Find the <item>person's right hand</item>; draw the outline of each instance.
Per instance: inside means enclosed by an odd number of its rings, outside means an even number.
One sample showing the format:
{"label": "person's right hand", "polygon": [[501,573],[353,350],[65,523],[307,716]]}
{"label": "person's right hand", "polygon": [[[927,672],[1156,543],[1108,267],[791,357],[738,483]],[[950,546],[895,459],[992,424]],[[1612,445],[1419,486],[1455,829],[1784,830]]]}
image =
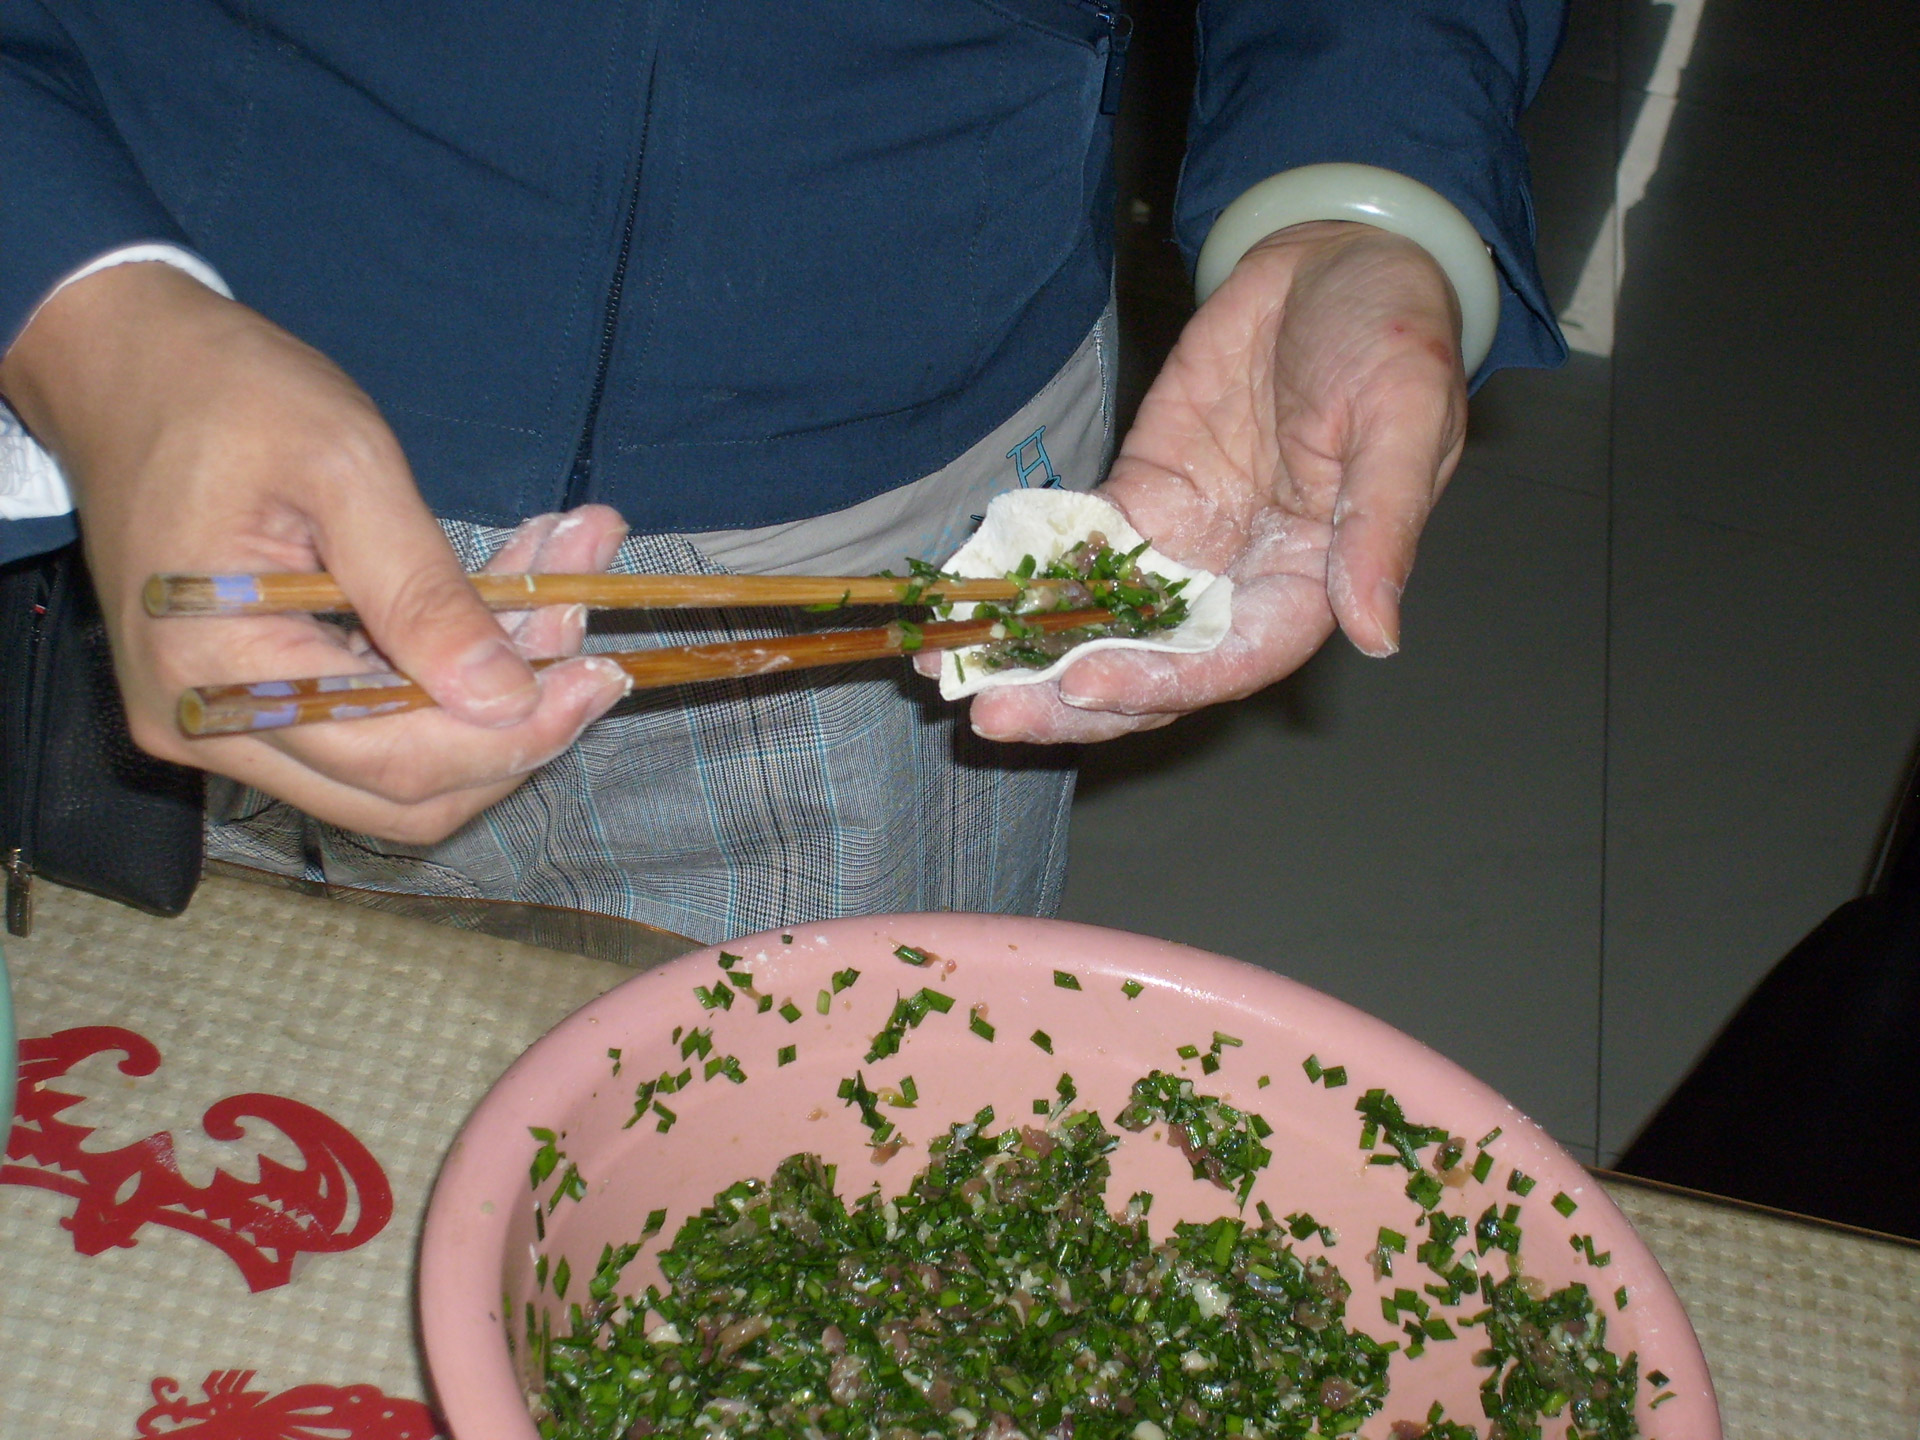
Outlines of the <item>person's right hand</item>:
{"label": "person's right hand", "polygon": [[[235,777],[338,825],[405,842],[428,843],[448,835],[560,751],[628,689],[613,663],[584,656],[534,674],[525,658],[577,652],[585,618],[577,609],[535,612],[508,631],[481,605],[416,488],[398,444],[370,400],[336,365],[250,309],[222,298],[169,265],[143,262],[102,271],[58,292],[0,362],[0,393],[62,464],[74,493],[134,740],[153,755]],[[422,684],[442,708],[383,718],[193,741],[177,730],[174,705],[186,686],[356,672],[396,667]],[[151,620],[141,607],[140,586],[152,572],[231,573],[330,570],[351,598],[374,648],[308,616]],[[626,530],[618,515],[601,505],[528,521],[494,561],[493,569],[575,571],[605,569]]]}

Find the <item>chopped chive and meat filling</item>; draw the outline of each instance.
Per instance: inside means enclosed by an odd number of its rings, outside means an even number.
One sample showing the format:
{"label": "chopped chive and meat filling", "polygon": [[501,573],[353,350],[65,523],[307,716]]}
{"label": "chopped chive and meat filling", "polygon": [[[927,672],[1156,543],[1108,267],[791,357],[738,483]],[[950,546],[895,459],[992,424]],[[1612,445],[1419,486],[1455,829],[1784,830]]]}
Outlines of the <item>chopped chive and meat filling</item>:
{"label": "chopped chive and meat filling", "polygon": [[[1148,547],[1146,542],[1124,553],[1112,547],[1104,535],[1094,532],[1043,567],[1030,554],[1007,578],[1018,581],[1047,580],[1062,583],[1029,592],[1010,604],[981,603],[975,606],[974,618],[995,620],[1006,633],[968,654],[967,663],[989,671],[1022,668],[1043,668],[1089,639],[1115,637],[1134,638],[1178,627],[1188,616],[1187,602],[1181,595],[1187,580],[1170,580],[1142,569],[1138,562]],[[1104,623],[1067,632],[1043,632],[1027,621],[1034,614],[1102,608],[1114,618]]]}
{"label": "chopped chive and meat filling", "polygon": [[[1048,1123],[995,1129],[991,1107],[930,1142],[927,1165],[894,1200],[872,1188],[849,1203],[835,1191],[836,1171],[811,1154],[791,1155],[768,1178],[739,1181],[686,1221],[657,1259],[668,1285],[621,1298],[619,1276],[665,1219],[656,1210],[639,1242],[605,1250],[564,1336],[528,1317],[536,1422],[546,1440],[636,1440],[665,1435],[881,1440],[1261,1440],[1352,1434],[1387,1404],[1389,1354],[1403,1347],[1348,1326],[1349,1284],[1328,1257],[1295,1248],[1310,1239],[1332,1246],[1334,1234],[1304,1214],[1276,1222],[1265,1203],[1243,1212],[1253,1176],[1272,1161],[1267,1122],[1158,1071],[1137,1082],[1115,1125],[1133,1133],[1158,1125],[1193,1165],[1194,1175],[1238,1197],[1242,1213],[1176,1225],[1158,1242],[1148,1232],[1149,1194],[1108,1206],[1109,1155],[1120,1141],[1063,1075]],[[1550,1293],[1517,1271],[1518,1227],[1475,1248],[1506,1250],[1516,1268],[1502,1281],[1467,1261],[1453,1285],[1395,1292],[1388,1321],[1414,1316],[1407,1333],[1438,1341],[1479,1326],[1486,1440],[1634,1440],[1638,1360],[1605,1349],[1605,1319],[1580,1283]],[[1385,1134],[1388,1159],[1426,1175],[1421,1149],[1452,1144],[1441,1129],[1411,1125],[1382,1091],[1362,1100],[1365,1149]],[[1444,1278],[1468,1226],[1422,1202],[1422,1259]],[[1479,1440],[1482,1433],[1433,1407],[1422,1421],[1394,1420],[1393,1440]]]}

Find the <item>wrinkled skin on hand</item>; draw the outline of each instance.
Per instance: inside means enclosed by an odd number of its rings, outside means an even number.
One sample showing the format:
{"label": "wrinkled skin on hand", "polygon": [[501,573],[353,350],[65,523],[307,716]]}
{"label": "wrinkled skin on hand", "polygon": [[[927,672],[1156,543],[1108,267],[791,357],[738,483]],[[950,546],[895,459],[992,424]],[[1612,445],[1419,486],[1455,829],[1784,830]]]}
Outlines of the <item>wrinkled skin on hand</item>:
{"label": "wrinkled skin on hand", "polygon": [[[75,496],[134,740],[154,755],[235,777],[335,824],[397,840],[425,844],[451,833],[565,747],[628,688],[611,662],[582,657],[534,674],[526,659],[570,655],[582,644],[584,612],[564,606],[496,620],[479,602],[415,486],[399,446],[369,398],[330,361],[263,318],[160,263],[109,268],[62,291],[42,309],[0,364],[0,391],[62,462]],[[176,698],[188,686],[391,668],[414,676],[444,708],[366,721],[189,741],[175,726]],[[356,605],[364,635],[306,616],[153,620],[143,612],[139,589],[149,573],[308,571],[330,569]],[[619,516],[602,505],[527,521],[490,564],[497,571],[586,571],[606,568],[626,531]]]}
{"label": "wrinkled skin on hand", "polygon": [[1459,316],[1451,287],[1430,257],[1414,243],[1361,224],[1319,223],[1291,228],[1257,245],[1191,320],[1147,395],[1102,491],[1163,554],[1235,580],[1233,630],[1217,650],[1196,656],[1121,650],[1096,653],[1065,671],[1056,685],[1007,686],[974,697],[971,725],[988,738],[1042,742],[1102,740],[1166,724],[1186,712],[1251,694],[1294,671],[1339,627],[1363,653],[1382,658],[1398,650],[1400,601],[1424,523],[1459,459],[1465,431],[1466,387],[1458,350]]}

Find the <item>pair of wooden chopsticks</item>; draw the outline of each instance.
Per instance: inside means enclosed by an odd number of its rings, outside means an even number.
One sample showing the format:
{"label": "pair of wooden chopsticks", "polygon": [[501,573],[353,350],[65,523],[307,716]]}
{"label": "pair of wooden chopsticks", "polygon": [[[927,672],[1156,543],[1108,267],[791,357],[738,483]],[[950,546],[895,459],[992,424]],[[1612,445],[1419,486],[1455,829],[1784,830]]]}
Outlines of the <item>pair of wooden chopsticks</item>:
{"label": "pair of wooden chopsticks", "polygon": [[[599,608],[688,608],[752,606],[914,604],[1013,600],[1024,594],[1057,595],[1056,581],[898,579],[887,577],[480,575],[469,576],[484,603],[497,610],[521,610],[558,603]],[[998,621],[968,620],[910,625],[897,621],[883,627],[605,654],[643,688],[781,672],[880,658],[925,649],[959,648],[992,640]],[[235,734],[334,720],[362,719],[431,707],[435,703],[418,684],[395,672],[370,673],[201,687],[183,693],[179,706],[180,728],[191,736]],[[213,576],[155,575],[143,589],[146,608],[156,617],[260,615],[270,613],[349,613],[352,607],[342,589],[326,574]],[[1088,609],[1024,616],[1034,628],[1053,633],[1096,625],[1113,619],[1106,610]],[[559,661],[532,661],[536,670]]]}

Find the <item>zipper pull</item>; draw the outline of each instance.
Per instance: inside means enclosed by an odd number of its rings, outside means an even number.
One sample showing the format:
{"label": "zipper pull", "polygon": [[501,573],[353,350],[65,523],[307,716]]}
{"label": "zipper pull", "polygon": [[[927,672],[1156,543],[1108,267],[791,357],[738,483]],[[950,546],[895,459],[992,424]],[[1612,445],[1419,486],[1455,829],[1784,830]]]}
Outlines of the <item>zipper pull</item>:
{"label": "zipper pull", "polygon": [[1109,31],[1105,73],[1099,111],[1104,115],[1118,114],[1126,64],[1126,58],[1134,28],[1132,19],[1120,4],[1102,4],[1098,7]]}
{"label": "zipper pull", "polygon": [[15,937],[24,938],[30,934],[33,920],[32,871],[25,861],[20,847],[15,847],[8,853],[5,865],[5,907],[7,932]]}

